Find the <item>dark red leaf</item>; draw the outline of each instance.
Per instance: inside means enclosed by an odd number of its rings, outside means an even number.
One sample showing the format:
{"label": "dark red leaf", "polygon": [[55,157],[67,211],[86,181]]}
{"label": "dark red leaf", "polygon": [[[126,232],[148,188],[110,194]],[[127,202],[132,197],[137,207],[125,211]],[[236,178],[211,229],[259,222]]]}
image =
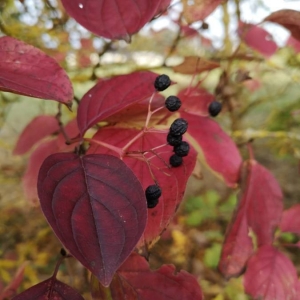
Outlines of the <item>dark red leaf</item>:
{"label": "dark red leaf", "polygon": [[[110,287],[111,298],[100,298],[104,300],[112,299],[113,300],[125,299],[129,292],[132,296],[127,299],[133,300],[143,300],[150,299],[163,300],[167,299],[178,300],[200,300],[204,298],[200,287],[195,277],[183,270],[177,273],[173,265],[164,265],[159,269],[155,271],[151,271],[147,262],[144,258],[133,252],[132,254],[119,269],[115,279]],[[97,286],[94,284],[92,295],[97,293]],[[102,289],[99,285],[98,289]]]}
{"label": "dark red leaf", "polygon": [[14,149],[13,154],[17,155],[21,155],[25,153],[30,150],[32,146],[45,137],[54,133],[58,131],[59,127],[58,122],[55,116],[46,115],[42,115],[35,118],[28,124],[20,135],[17,144]]}
{"label": "dark red leaf", "polygon": [[52,277],[32,287],[18,295],[11,300],[72,300],[84,300],[84,298],[75,290],[71,287],[55,278]]}
{"label": "dark red leaf", "polygon": [[277,181],[272,174],[272,173],[255,161],[251,159],[248,163],[247,168],[248,175],[243,189],[241,194],[242,202],[247,203],[247,209],[246,209],[248,225],[253,230],[257,237],[258,245],[273,244],[274,232],[280,221],[283,209],[282,194],[281,189]]}
{"label": "dark red leaf", "polygon": [[191,87],[193,88],[187,88],[180,91],[178,95],[182,102],[182,105],[180,111],[182,111],[201,116],[207,116],[209,115],[208,111],[208,107],[210,103],[214,100],[215,100],[215,96],[214,95],[209,93],[204,89],[196,87]]}
{"label": "dark red leaf", "polygon": [[255,161],[251,160],[245,163],[244,171],[244,175],[242,183],[242,189],[239,196],[239,203],[231,224],[226,235],[222,251],[219,267],[222,273],[228,278],[239,275],[243,270],[248,259],[252,253],[253,249],[251,240],[249,236],[250,229],[256,234],[258,246],[269,244],[271,245],[273,241],[275,228],[278,226],[281,216],[283,207],[281,190],[276,180],[270,172]]}
{"label": "dark red leaf", "polygon": [[295,39],[300,40],[300,12],[295,10],[288,9],[284,9],[272,13],[267,17],[263,21],[268,21],[276,23],[283,26],[284,27],[290,31],[292,35]]}
{"label": "dark red leaf", "polygon": [[203,117],[184,112],[180,112],[182,118],[186,119],[189,124],[187,139],[188,139],[200,155],[201,162],[205,164],[219,177],[224,180],[227,185],[231,187],[236,187],[239,178],[242,161],[240,154],[236,146],[232,140],[222,129],[219,124],[207,117]]}
{"label": "dark red leaf", "polygon": [[264,29],[252,24],[248,24],[240,22],[239,27],[239,34],[241,39],[250,47],[254,49],[263,55],[267,57],[269,57],[273,55],[277,50],[277,45],[272,39],[271,35],[265,30]]}
{"label": "dark red leaf", "polygon": [[99,81],[97,84],[84,95],[79,105],[77,119],[80,132],[83,137],[85,131],[97,123],[126,108],[133,104],[146,99],[150,97],[155,92],[154,83],[155,79],[158,75],[154,73],[146,71],[143,71],[114,77],[109,79]]}
{"label": "dark red leaf", "polygon": [[0,68],[1,72],[0,79],[0,90],[33,97],[45,99],[55,100],[65,104],[69,107],[71,107],[73,98],[73,89],[70,81],[66,73],[55,60],[44,53],[40,50],[32,46],[11,37],[6,36],[0,38]]}
{"label": "dark red leaf", "polygon": [[131,170],[119,159],[110,155],[88,155],[80,157],[72,153],[56,153],[46,159],[40,169],[38,180],[38,192],[42,210],[52,228],[60,240],[69,251],[76,258],[99,279],[103,285],[108,286],[115,272],[133,250],[145,229],[147,218],[146,201],[143,188]]}
{"label": "dark red leaf", "polygon": [[111,39],[123,39],[130,42],[130,36],[138,31],[160,11],[161,9],[166,7],[166,0],[154,0],[150,1],[138,0],[112,0],[108,1],[102,0],[75,0],[71,1],[67,0],[61,0],[68,14],[76,20],[80,24],[92,32],[100,36]]}
{"label": "dark red leaf", "polygon": [[[154,180],[151,175],[149,168],[150,167],[154,177],[157,181],[162,190],[162,195],[159,199],[159,204],[154,208],[148,210],[148,222],[142,239],[139,244],[141,246],[145,244],[148,247],[152,246],[173,217],[182,199],[185,189],[187,181],[191,174],[194,168],[196,159],[196,152],[192,149],[187,157],[185,157],[183,165],[177,168],[169,168],[169,157],[174,153],[172,147],[166,144],[166,139],[167,133],[161,133],[148,132],[134,143],[131,146],[127,151],[138,152],[149,150],[161,145],[166,145],[151,152],[150,150],[144,157],[148,159],[149,165],[143,160],[127,156],[122,159],[132,170],[140,181],[144,190],[150,185],[154,184]],[[93,139],[113,145],[122,148],[134,137],[140,132],[135,129],[113,128],[103,128],[97,132]],[[107,153],[114,154],[113,152],[103,147],[93,144],[88,151],[88,153]]]}
{"label": "dark red leaf", "polygon": [[194,4],[190,4],[190,1],[186,0],[184,0],[183,3],[184,7],[183,14],[185,18],[188,23],[194,23],[192,22],[203,20],[211,14],[217,7],[219,5],[224,1],[222,0],[194,0],[192,3]]}
{"label": "dark red leaf", "polygon": [[274,300],[282,300],[284,299],[295,300],[299,299],[299,283],[296,270],[291,261],[274,247],[269,245],[265,245],[260,247],[255,255],[249,259],[247,266],[247,270],[244,277],[244,281],[245,291],[255,299]]}
{"label": "dark red leaf", "polygon": [[173,67],[173,71],[184,74],[200,74],[201,72],[208,71],[220,67],[220,64],[216,62],[202,58],[198,56],[186,56],[181,64],[178,65]]}
{"label": "dark red leaf", "polygon": [[282,218],[279,226],[281,231],[284,232],[290,232],[298,234],[300,234],[300,217],[299,219],[300,213],[300,204],[298,204],[291,207],[291,208],[283,212]]}

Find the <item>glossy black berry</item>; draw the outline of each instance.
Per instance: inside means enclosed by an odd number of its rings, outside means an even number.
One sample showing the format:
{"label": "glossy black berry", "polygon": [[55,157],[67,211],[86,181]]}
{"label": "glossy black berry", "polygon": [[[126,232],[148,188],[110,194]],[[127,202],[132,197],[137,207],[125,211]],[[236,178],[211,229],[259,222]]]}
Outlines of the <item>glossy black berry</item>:
{"label": "glossy black berry", "polygon": [[170,96],[166,98],[165,105],[168,110],[172,112],[177,111],[181,106],[181,101],[178,97],[174,96]]}
{"label": "glossy black berry", "polygon": [[169,158],[169,162],[172,167],[180,167],[178,166],[182,165],[183,161],[183,158],[177,155],[178,154],[174,154]]}
{"label": "glossy black berry", "polygon": [[188,127],[188,123],[185,119],[181,118],[179,118],[175,120],[171,125],[169,133],[174,136],[182,135],[186,132]]}
{"label": "glossy black berry", "polygon": [[175,146],[174,145],[174,150],[175,154],[181,157],[187,156],[189,152],[190,148],[190,147],[188,143],[184,141],[182,141],[179,145]]}
{"label": "glossy black berry", "polygon": [[222,109],[222,103],[217,101],[212,101],[214,102],[211,102],[208,108],[209,114],[213,117],[217,116],[221,111]]}
{"label": "glossy black berry", "polygon": [[167,136],[167,141],[169,145],[174,146],[179,145],[182,141],[182,135],[177,135],[175,136],[169,133]]}
{"label": "glossy black berry", "polygon": [[155,89],[158,91],[163,91],[169,87],[171,83],[171,81],[169,77],[170,76],[168,76],[164,74],[161,75],[157,77],[156,78],[154,84]]}

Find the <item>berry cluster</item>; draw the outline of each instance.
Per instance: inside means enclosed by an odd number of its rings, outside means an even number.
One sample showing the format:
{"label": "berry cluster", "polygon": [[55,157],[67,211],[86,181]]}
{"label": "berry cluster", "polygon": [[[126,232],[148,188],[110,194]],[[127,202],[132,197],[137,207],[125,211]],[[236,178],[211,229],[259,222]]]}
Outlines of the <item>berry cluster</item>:
{"label": "berry cluster", "polygon": [[189,144],[185,141],[182,141],[182,137],[185,132],[186,132],[188,127],[188,123],[185,119],[181,118],[178,118],[171,124],[168,136],[167,137],[167,141],[169,145],[173,146],[173,150],[175,154],[174,154],[170,157],[169,162],[172,167],[179,167],[183,162],[183,157],[187,156],[189,152],[190,148]]}
{"label": "berry cluster", "polygon": [[[188,123],[185,119],[179,118],[172,123],[169,132],[167,136],[167,141],[169,145],[173,146],[173,150],[175,154],[170,157],[169,162],[172,167],[179,167],[183,161],[183,157],[188,155],[190,147],[188,143],[182,140],[182,135],[187,131]],[[147,187],[145,191],[145,195],[147,200],[147,204],[148,208],[153,208],[157,205],[159,201],[159,197],[161,196],[162,192],[160,188],[156,183]],[[171,79],[166,75],[164,74],[159,76],[155,79],[154,86],[157,91],[163,91],[168,88],[171,84]],[[166,97],[165,106],[169,111],[174,112],[178,110],[181,106],[181,102],[179,98],[173,95]]]}

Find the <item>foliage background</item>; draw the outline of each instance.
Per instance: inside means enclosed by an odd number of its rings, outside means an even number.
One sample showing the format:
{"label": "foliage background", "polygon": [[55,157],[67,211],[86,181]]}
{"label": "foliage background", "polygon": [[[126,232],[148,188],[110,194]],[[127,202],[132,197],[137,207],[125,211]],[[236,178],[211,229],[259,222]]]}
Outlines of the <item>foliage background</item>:
{"label": "foliage background", "polygon": [[[200,21],[192,25],[200,35],[183,37],[175,21],[182,16],[180,1],[174,1],[169,14],[151,22],[127,44],[123,41],[110,41],[92,35],[67,16],[60,2],[55,0],[1,0],[0,5],[0,34],[12,36],[38,47],[56,59],[67,71],[74,85],[75,95],[78,100],[100,78],[148,68],[158,73],[167,73],[176,83],[169,92],[175,93],[190,84],[191,76],[175,73],[170,66],[180,63],[183,56],[196,55],[220,62],[222,68],[233,74],[238,70],[247,71],[257,82],[260,88],[250,91],[245,85],[231,81],[224,96],[232,97],[235,105],[234,111],[224,111],[218,120],[239,146],[244,158],[248,156],[245,143],[251,139],[257,161],[273,172],[283,190],[286,209],[298,202],[300,193],[299,176],[300,136],[299,132],[300,110],[299,98],[300,56],[292,48],[282,47],[268,60],[252,50],[253,60],[243,59],[242,55],[250,51],[236,35],[237,21],[247,14],[241,10],[246,4],[253,8],[253,13],[262,10],[269,14],[267,3],[258,0],[248,1],[232,0],[220,6],[216,12],[207,19],[208,29]],[[40,114],[56,114],[57,105],[51,102],[0,92],[0,186],[0,281],[4,286],[8,284],[19,267],[26,261],[25,275],[20,290],[25,289],[49,277],[52,271],[61,246],[47,224],[39,208],[29,206],[22,190],[22,179],[29,156],[12,156],[12,150],[21,131],[32,118]],[[178,269],[182,268],[196,275],[205,293],[205,299],[249,299],[244,295],[241,278],[225,281],[216,269],[226,228],[236,203],[236,192],[228,188],[208,171],[202,167],[203,179],[191,178],[186,194],[186,199],[175,219],[152,251],[150,264],[154,269],[164,263],[174,263]],[[85,298],[89,300],[88,285],[88,275],[75,260],[67,260],[60,270],[59,278],[86,293]],[[197,75],[198,79],[203,79],[203,86],[214,93],[221,73],[220,68],[210,72]],[[283,250],[294,262],[299,272],[299,248],[284,248]],[[283,47],[286,34],[283,29],[266,26]],[[281,242],[296,242],[298,237],[290,234],[280,236]],[[64,109],[63,114],[64,123],[75,115]],[[237,48],[242,59],[231,56]],[[219,27],[221,34],[217,35]]]}

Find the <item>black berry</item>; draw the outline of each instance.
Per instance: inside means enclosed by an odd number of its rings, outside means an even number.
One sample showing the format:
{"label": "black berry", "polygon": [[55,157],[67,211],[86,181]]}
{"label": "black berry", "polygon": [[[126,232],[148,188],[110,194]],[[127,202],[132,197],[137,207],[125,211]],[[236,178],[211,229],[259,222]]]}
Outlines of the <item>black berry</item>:
{"label": "black berry", "polygon": [[158,197],[157,199],[149,200],[147,202],[147,206],[148,208],[152,208],[156,207],[157,203],[158,205],[159,199]]}
{"label": "black berry", "polygon": [[159,198],[161,195],[161,189],[158,185],[154,184],[155,185],[151,185],[146,188],[145,193],[147,200],[150,200]]}
{"label": "black berry", "polygon": [[145,191],[145,195],[147,200],[147,204],[148,208],[152,208],[156,206],[158,204],[158,200],[162,193],[162,192],[159,186],[155,184],[147,187]]}
{"label": "black berry", "polygon": [[222,103],[217,101],[212,101],[214,102],[211,102],[208,108],[209,114],[213,117],[217,116],[221,111],[222,109]]}
{"label": "black berry", "polygon": [[178,97],[174,96],[170,96],[166,98],[165,105],[168,110],[172,112],[177,111],[181,106],[181,101]]}
{"label": "black berry", "polygon": [[179,135],[175,136],[169,133],[167,136],[167,141],[169,145],[174,146],[179,145],[181,143],[182,139],[182,135]]}
{"label": "black berry", "polygon": [[188,123],[185,119],[181,118],[179,118],[175,120],[171,125],[169,133],[174,136],[182,135],[186,132],[188,127]]}
{"label": "black berry", "polygon": [[174,150],[175,154],[181,157],[187,156],[189,152],[190,148],[190,147],[188,143],[184,141],[182,141],[179,145],[175,146],[174,145]]}
{"label": "black berry", "polygon": [[157,77],[156,78],[154,84],[155,89],[159,91],[163,91],[169,87],[171,83],[171,81],[169,77],[170,76],[168,76],[164,74],[161,75]]}
{"label": "black berry", "polygon": [[182,165],[183,160],[182,157],[178,156],[177,154],[174,154],[169,158],[169,162],[172,167],[180,167],[178,166]]}

